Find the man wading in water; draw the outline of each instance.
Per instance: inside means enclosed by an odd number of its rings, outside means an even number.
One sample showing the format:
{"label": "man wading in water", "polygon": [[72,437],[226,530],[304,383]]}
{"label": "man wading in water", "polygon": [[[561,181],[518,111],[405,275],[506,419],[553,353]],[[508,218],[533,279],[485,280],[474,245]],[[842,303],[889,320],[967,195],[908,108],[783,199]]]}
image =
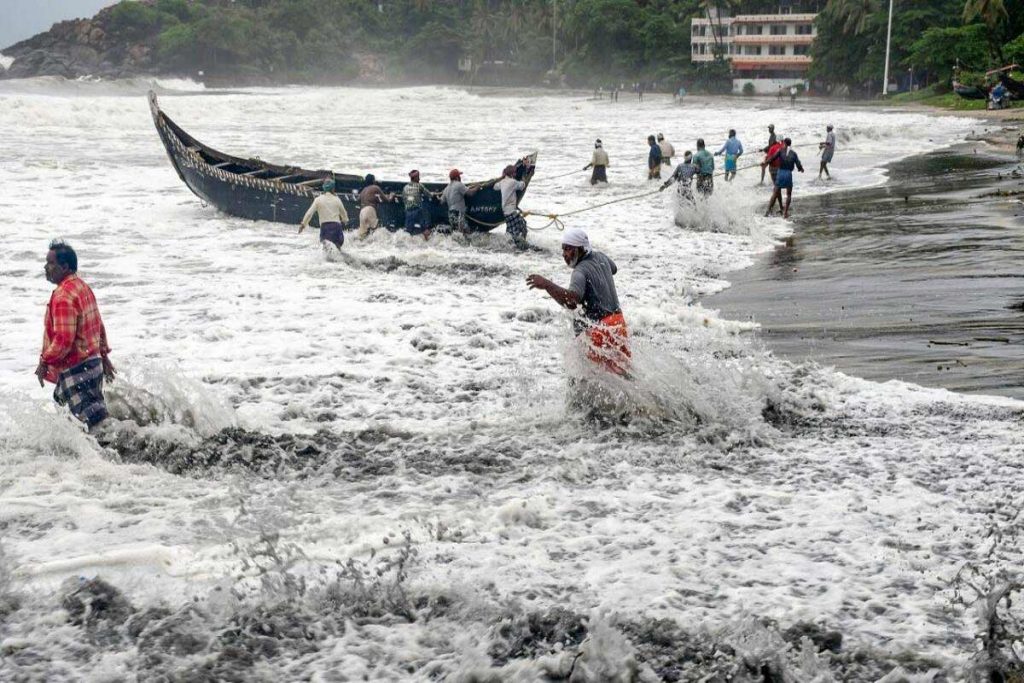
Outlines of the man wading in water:
{"label": "man wading in water", "polygon": [[308,225],[314,213],[318,216],[320,227],[320,240],[325,246],[328,241],[341,250],[344,241],[343,225],[348,223],[349,217],[340,199],[334,192],[336,182],[332,179],[327,179],[322,184],[323,193],[317,196],[311,204],[301,222],[298,232],[302,233]]}
{"label": "man wading in water", "polygon": [[108,417],[102,387],[104,377],[111,382],[115,376],[115,370],[108,357],[110,350],[104,326],[95,297],[90,287],[77,276],[77,255],[71,247],[60,241],[52,241],[49,247],[45,268],[46,279],[56,285],[46,309],[43,348],[35,373],[41,386],[47,381],[56,384],[53,396],[58,405],[67,405],[71,413],[92,430]]}
{"label": "man wading in water", "polygon": [[560,305],[570,310],[581,308],[582,315],[573,319],[574,332],[578,337],[586,331],[587,358],[615,375],[628,376],[631,354],[628,343],[628,329],[621,310],[613,278],[618,269],[613,261],[604,254],[591,249],[587,234],[582,229],[575,228],[564,231],[562,241],[562,253],[565,263],[573,269],[568,288],[562,288],[546,278],[534,273],[525,279],[529,288],[543,290]]}
{"label": "man wading in water", "polygon": [[792,142],[790,138],[784,138],[783,147],[763,161],[762,165],[770,164],[777,159],[779,160],[779,169],[777,173],[775,185],[765,216],[769,216],[776,200],[781,201],[781,193],[784,188],[787,193],[783,217],[788,218],[792,198],[793,182],[793,173],[794,167],[803,173],[804,169],[795,151],[791,148]]}

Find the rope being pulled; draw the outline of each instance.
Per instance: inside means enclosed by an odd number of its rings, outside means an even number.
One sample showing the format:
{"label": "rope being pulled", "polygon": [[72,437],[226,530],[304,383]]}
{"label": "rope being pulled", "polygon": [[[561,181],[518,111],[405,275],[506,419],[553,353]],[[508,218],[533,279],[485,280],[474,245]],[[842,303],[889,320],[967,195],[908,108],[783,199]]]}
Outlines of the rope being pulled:
{"label": "rope being pulled", "polygon": [[[520,212],[525,216],[537,216],[548,218],[549,222],[537,228],[531,227],[530,232],[542,231],[556,225],[560,231],[565,229],[564,218],[570,216],[614,204],[642,198],[661,192],[661,187],[655,190],[619,198],[561,213],[553,213],[540,211],[524,210]],[[492,228],[500,226],[504,221],[489,223],[467,216],[467,219],[481,226]],[[738,168],[736,172],[760,166],[760,161]],[[713,178],[725,175],[726,171],[713,174]],[[576,173],[580,171],[572,171]]]}

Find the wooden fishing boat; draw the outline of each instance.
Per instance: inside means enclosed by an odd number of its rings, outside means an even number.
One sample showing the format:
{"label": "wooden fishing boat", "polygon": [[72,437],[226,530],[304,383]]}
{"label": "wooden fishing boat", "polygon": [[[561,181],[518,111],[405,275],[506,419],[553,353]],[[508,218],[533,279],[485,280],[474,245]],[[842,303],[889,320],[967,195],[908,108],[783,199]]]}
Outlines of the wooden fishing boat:
{"label": "wooden fishing boat", "polygon": [[[149,104],[155,126],[176,172],[194,194],[227,214],[255,220],[263,220],[298,225],[326,178],[334,178],[337,192],[350,218],[348,228],[358,227],[359,210],[358,193],[363,187],[363,176],[272,164],[257,158],[245,159],[224,154],[196,140],[160,110],[155,92],[149,91]],[[504,223],[500,193],[491,187],[500,177],[477,183],[481,189],[467,199],[467,224],[473,232],[486,232]],[[378,181],[384,192],[399,195],[398,201],[383,204],[378,210],[380,225],[395,230],[404,227],[404,207],[400,199],[401,190],[406,181]],[[535,171],[536,151],[514,162],[516,178],[529,184]],[[448,225],[447,206],[431,198],[427,205],[433,225]],[[423,183],[432,192],[441,192],[445,184]]]}
{"label": "wooden fishing boat", "polygon": [[962,84],[954,80],[952,84],[955,93],[962,98],[969,99],[986,99],[987,95],[985,91],[981,88],[976,86],[971,86]]}

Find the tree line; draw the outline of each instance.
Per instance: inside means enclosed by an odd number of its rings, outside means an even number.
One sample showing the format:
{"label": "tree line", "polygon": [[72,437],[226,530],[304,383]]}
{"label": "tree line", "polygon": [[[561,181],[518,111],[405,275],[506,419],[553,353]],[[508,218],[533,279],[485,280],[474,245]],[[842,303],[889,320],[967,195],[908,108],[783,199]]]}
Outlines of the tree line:
{"label": "tree line", "polygon": [[[730,89],[729,70],[723,56],[710,62],[691,62],[691,18],[715,16],[716,12],[774,13],[783,5],[794,11],[820,11],[816,23],[819,37],[812,47],[811,79],[823,88],[865,94],[878,91],[883,67],[888,1],[882,0],[123,0],[110,14],[115,30],[152,46],[160,70],[172,73],[259,79],[281,82],[346,82],[358,75],[360,58],[371,55],[384,79],[391,81],[537,83],[545,79],[585,87],[639,81],[711,91]],[[895,0],[892,68],[913,71],[922,79],[945,80],[958,60],[972,71],[1013,60],[1024,61],[1024,0]]]}

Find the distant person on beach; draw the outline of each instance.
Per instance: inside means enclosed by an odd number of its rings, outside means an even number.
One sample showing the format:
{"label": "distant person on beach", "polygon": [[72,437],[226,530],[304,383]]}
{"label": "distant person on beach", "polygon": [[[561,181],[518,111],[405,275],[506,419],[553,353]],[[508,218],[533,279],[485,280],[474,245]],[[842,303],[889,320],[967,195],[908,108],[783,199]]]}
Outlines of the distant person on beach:
{"label": "distant person on beach", "polygon": [[777,97],[777,101],[781,103],[783,100],[783,89],[781,85],[779,85],[778,88]]}
{"label": "distant person on beach", "polygon": [[821,151],[821,159],[818,178],[820,181],[823,171],[830,180],[831,176],[827,165],[832,161],[836,145],[836,138],[834,133],[832,124],[827,124],[827,130],[825,141],[819,143],[819,148]]}
{"label": "distant person on beach", "polygon": [[573,269],[568,288],[563,288],[544,277],[536,274],[529,275],[526,280],[529,288],[543,290],[562,307],[579,313],[573,320],[574,332],[579,339],[583,334],[588,359],[612,373],[622,376],[628,375],[631,356],[628,330],[617,295],[614,280],[617,268],[614,262],[604,254],[591,248],[588,236],[582,229],[573,228],[565,231],[562,237],[562,256],[566,264]]}
{"label": "distant person on beach", "polygon": [[348,222],[349,218],[342,202],[335,192],[335,181],[329,178],[323,181],[322,188],[323,192],[314,199],[302,220],[298,231],[300,234],[305,230],[314,214],[318,216],[320,227],[320,232],[319,236],[321,243],[333,243],[339,250],[344,242],[343,226]]}
{"label": "distant person on beach", "polygon": [[736,177],[738,159],[744,152],[742,144],[736,136],[736,132],[733,128],[729,130],[728,138],[721,148],[714,156],[725,155],[725,181],[730,182]]}
{"label": "distant person on beach", "polygon": [[[784,144],[782,140],[777,141],[767,149],[764,159],[761,165],[762,175],[763,178],[766,167],[770,173],[773,189],[776,183],[779,169],[781,165],[781,160],[778,154],[784,149]],[[780,214],[785,211],[780,192],[777,197]]]}
{"label": "distant person on beach", "polygon": [[365,239],[371,231],[376,230],[379,224],[378,208],[383,201],[392,201],[396,198],[394,194],[385,194],[379,185],[377,185],[374,174],[367,174],[364,180],[364,187],[360,192],[358,196],[360,206],[358,239]]}
{"label": "distant person on beach", "polygon": [[1016,150],[1018,159],[1024,157],[1024,134],[1021,134],[1018,139],[1016,145]]}
{"label": "distant person on beach", "polygon": [[108,417],[103,391],[104,378],[111,382],[115,376],[115,369],[109,359],[110,348],[96,299],[90,287],[77,275],[78,259],[73,248],[61,241],[56,240],[50,243],[44,270],[46,279],[56,286],[52,293],[46,309],[43,346],[35,373],[41,387],[47,382],[55,384],[53,398],[60,405],[66,405],[74,417],[87,425],[91,431]]}
{"label": "distant person on beach", "polygon": [[792,199],[793,179],[793,168],[798,169],[802,174],[804,170],[797,154],[792,148],[792,142],[790,138],[785,138],[783,147],[763,163],[770,163],[777,157],[780,163],[774,190],[767,209],[765,216],[769,216],[777,199],[781,198],[781,193],[784,188],[787,194],[783,214],[783,218],[788,218]]}
{"label": "distant person on beach", "polygon": [[683,162],[677,165],[669,179],[663,183],[659,189],[663,191],[673,183],[677,183],[677,191],[681,200],[685,202],[694,203],[694,198],[692,188],[693,177],[697,174],[697,168],[692,162],[692,153],[689,151],[685,151]]}
{"label": "distant person on beach", "polygon": [[795,105],[796,101],[797,93],[797,89],[795,86],[791,86],[789,91],[790,97],[790,101],[791,105]]}
{"label": "distant person on beach", "polygon": [[456,230],[463,234],[468,234],[467,214],[468,210],[466,198],[471,197],[478,191],[478,187],[468,188],[462,181],[462,173],[457,169],[452,169],[449,173],[450,182],[441,193],[441,201],[448,206],[448,222],[450,230]]}
{"label": "distant person on beach", "polygon": [[662,133],[657,133],[657,139],[662,158],[662,165],[671,166],[672,161],[671,161],[675,154],[674,146],[668,141],[667,141]]}
{"label": "distant person on beach", "polygon": [[648,180],[656,179],[660,179],[660,170],[662,158],[661,154],[661,150],[657,143],[656,139],[654,135],[649,135],[647,139],[649,147],[648,166]]}
{"label": "distant person on beach", "polygon": [[707,197],[713,193],[714,189],[714,159],[712,154],[706,150],[704,140],[701,138],[696,141],[697,151],[695,155],[693,155],[692,162],[697,168],[696,189],[702,196]]}
{"label": "distant person on beach", "polygon": [[415,169],[409,172],[410,182],[403,186],[402,197],[405,209],[405,230],[412,234],[422,234],[425,241],[430,238],[431,231],[430,215],[426,204],[433,195],[420,181],[420,172]]}
{"label": "distant person on beach", "polygon": [[506,225],[506,232],[516,247],[520,249],[525,249],[527,245],[528,225],[525,218],[518,207],[518,192],[525,190],[526,182],[515,178],[516,166],[508,165],[503,170],[502,178],[493,185],[493,189],[501,192],[502,204],[502,209]]}
{"label": "distant person on beach", "polygon": [[[771,148],[777,144],[778,140],[775,130],[774,124],[769,124],[768,127],[769,136],[767,145],[760,150],[764,153],[770,154]],[[759,184],[763,184],[766,168],[762,164],[761,171],[761,176]],[[774,184],[775,175],[774,172],[771,176]],[[781,85],[780,87],[780,99],[781,97]]]}
{"label": "distant person on beach", "polygon": [[608,182],[606,170],[610,163],[607,152],[603,148],[601,139],[596,139],[594,145],[591,162],[582,169],[585,170],[592,168],[592,174],[590,180],[591,185],[595,185],[599,182],[606,183]]}

